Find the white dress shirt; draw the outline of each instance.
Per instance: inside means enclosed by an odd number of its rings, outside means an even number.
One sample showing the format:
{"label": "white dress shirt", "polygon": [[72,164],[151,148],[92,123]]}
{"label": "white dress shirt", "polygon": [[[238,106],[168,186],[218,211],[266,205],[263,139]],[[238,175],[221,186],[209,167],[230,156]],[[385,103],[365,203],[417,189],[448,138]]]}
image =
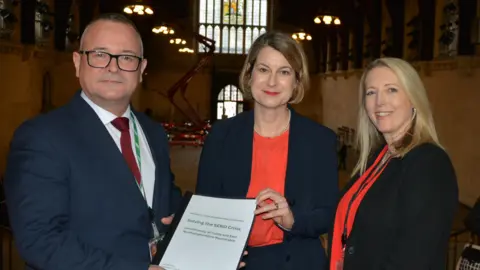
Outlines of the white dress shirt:
{"label": "white dress shirt", "polygon": [[[155,164],[145,135],[140,124],[134,115],[137,126],[139,138],[141,162],[140,172],[144,191],[139,190],[142,194],[145,193],[147,204],[152,208],[154,186],[155,182]],[[121,151],[121,146],[120,141],[121,133],[111,122],[118,117],[117,116],[97,105],[87,97],[82,90],[81,96],[92,108],[96,113],[102,122],[116,144],[119,150]],[[132,141],[132,150],[138,165],[138,159],[134,147],[135,143],[133,142],[134,138],[134,131],[132,119],[130,114],[131,110],[130,105],[122,116],[129,119],[129,128]],[[132,182],[136,180],[132,178]]]}

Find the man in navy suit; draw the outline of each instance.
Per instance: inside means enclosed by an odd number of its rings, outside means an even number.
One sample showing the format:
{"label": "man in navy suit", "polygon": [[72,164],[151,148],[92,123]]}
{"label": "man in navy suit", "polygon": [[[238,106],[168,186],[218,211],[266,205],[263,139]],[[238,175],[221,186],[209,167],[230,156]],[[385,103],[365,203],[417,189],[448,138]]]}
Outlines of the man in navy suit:
{"label": "man in navy suit", "polygon": [[14,134],[9,155],[5,180],[6,198],[16,244],[29,269],[55,270],[105,270],[144,270],[161,268],[150,265],[149,240],[165,231],[181,198],[180,190],[175,186],[170,168],[167,137],[161,126],[129,106],[131,98],[141,79],[148,61],[143,58],[143,47],[140,35],[133,23],[123,16],[115,14],[104,14],[89,25],[83,33],[79,51],[73,54],[76,73],[82,88],[68,104],[47,114],[39,116],[22,124]]}

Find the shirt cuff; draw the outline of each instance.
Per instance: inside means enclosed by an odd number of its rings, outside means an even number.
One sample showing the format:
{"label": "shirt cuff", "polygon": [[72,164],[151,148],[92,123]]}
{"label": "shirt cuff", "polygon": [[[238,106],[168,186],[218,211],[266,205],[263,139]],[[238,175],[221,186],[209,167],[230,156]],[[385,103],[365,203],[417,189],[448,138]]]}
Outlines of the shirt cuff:
{"label": "shirt cuff", "polygon": [[278,223],[276,223],[277,226],[281,228],[281,229],[285,231],[290,232],[291,230],[284,227]]}

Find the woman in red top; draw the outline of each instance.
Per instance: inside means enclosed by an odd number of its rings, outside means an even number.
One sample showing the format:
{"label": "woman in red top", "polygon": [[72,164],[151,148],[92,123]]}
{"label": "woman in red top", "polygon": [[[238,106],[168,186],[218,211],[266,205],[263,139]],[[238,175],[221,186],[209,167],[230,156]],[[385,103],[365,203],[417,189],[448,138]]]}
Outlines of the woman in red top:
{"label": "woman in red top", "polygon": [[413,67],[401,59],[383,58],[375,61],[368,66],[360,81],[359,102],[359,114],[357,139],[360,156],[352,175],[353,179],[346,187],[337,208],[333,234],[330,244],[330,270],[366,269],[371,270],[410,270],[445,269],[445,265],[449,235],[458,201],[458,191],[455,174],[451,161],[438,140],[426,92],[419,76]]}
{"label": "woman in red top", "polygon": [[287,34],[276,32],[268,32],[257,38],[250,49],[240,76],[240,86],[245,98],[253,101],[254,109],[215,123],[207,138],[201,155],[196,193],[210,196],[256,198],[258,205],[256,216],[248,243],[248,254],[245,258],[246,270],[321,270],[326,269],[327,259],[319,236],[327,232],[332,223],[338,195],[336,143],[336,137],[333,131],[295,112],[289,105],[300,102],[303,98],[305,89],[309,86],[309,76],[306,58],[301,46]]}

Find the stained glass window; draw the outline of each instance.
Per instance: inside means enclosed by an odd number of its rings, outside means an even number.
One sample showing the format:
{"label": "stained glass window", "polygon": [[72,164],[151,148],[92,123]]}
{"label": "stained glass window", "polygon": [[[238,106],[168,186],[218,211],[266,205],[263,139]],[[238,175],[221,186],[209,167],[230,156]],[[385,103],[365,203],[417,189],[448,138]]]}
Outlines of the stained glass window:
{"label": "stained glass window", "polygon": [[[233,54],[246,54],[254,40],[263,33],[266,32],[268,19],[268,0],[199,0],[199,17],[198,25],[199,33],[208,37],[216,41],[216,53]],[[203,51],[203,46],[199,44],[199,52]]]}
{"label": "stained glass window", "polygon": [[243,96],[240,90],[236,86],[232,85],[227,85],[222,89],[218,95],[217,110],[217,119],[221,119],[228,118],[235,116],[243,111]]}

